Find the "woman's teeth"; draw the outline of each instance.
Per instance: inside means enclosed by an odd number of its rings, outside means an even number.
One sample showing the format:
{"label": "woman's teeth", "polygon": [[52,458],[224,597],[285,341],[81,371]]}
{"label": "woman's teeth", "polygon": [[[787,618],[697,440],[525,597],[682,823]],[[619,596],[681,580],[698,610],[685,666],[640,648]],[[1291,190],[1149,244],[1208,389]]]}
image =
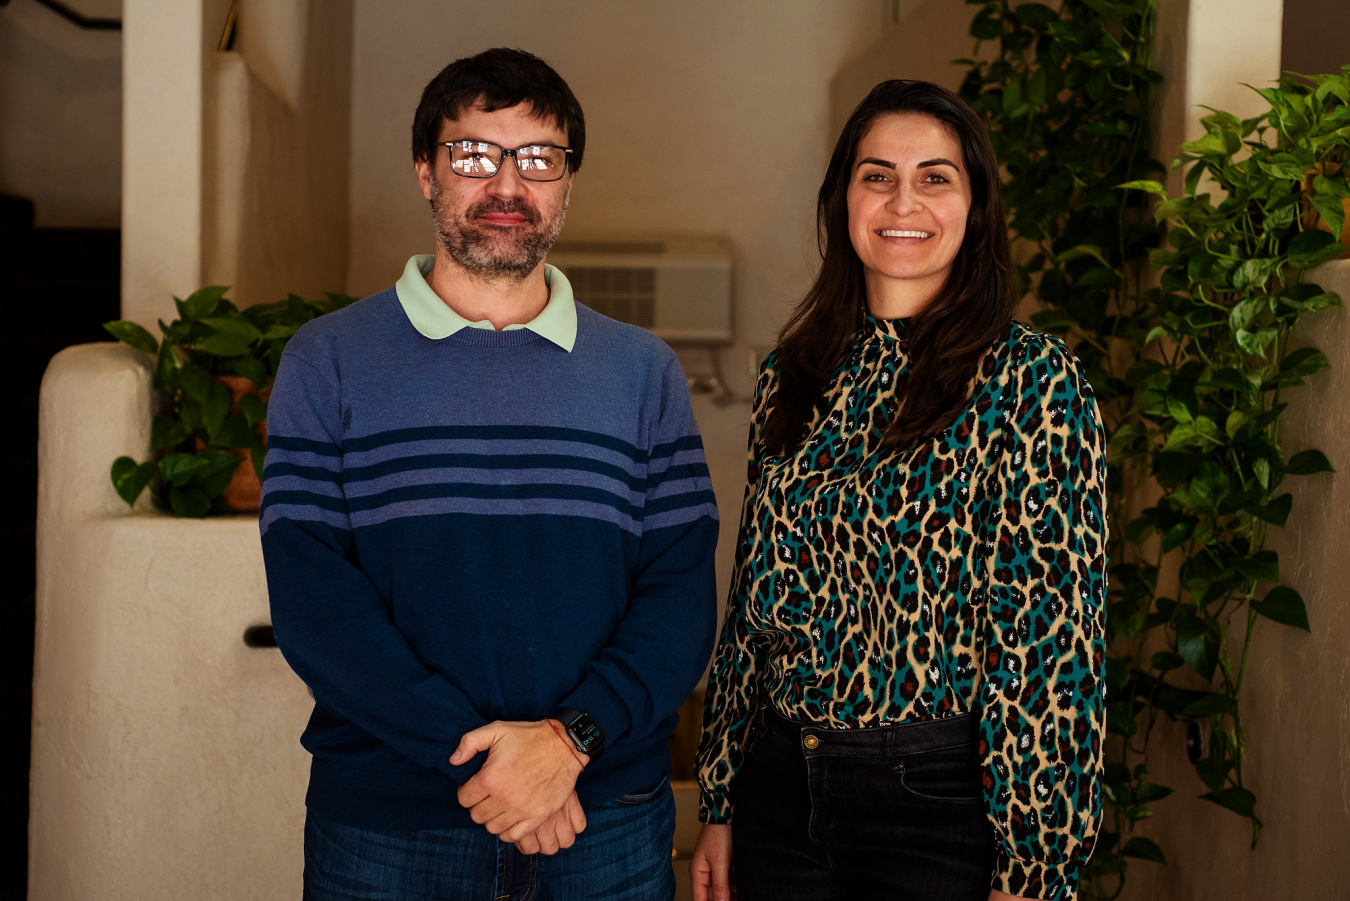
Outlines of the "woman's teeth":
{"label": "woman's teeth", "polygon": [[887,229],[880,232],[881,236],[886,237],[909,238],[919,238],[924,239],[932,237],[932,233],[914,230],[891,230]]}

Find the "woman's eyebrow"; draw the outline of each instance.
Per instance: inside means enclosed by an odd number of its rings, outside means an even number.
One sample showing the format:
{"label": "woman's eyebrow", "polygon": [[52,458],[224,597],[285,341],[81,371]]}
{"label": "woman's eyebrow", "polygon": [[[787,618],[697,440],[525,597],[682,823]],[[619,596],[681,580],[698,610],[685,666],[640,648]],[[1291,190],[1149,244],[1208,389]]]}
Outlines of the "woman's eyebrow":
{"label": "woman's eyebrow", "polygon": [[[950,167],[959,171],[959,166],[950,160],[943,158],[935,158],[917,163],[915,168],[920,169],[944,165]],[[870,157],[859,160],[858,167],[868,164],[878,165],[892,170],[896,170],[896,164],[893,162],[873,157]]]}

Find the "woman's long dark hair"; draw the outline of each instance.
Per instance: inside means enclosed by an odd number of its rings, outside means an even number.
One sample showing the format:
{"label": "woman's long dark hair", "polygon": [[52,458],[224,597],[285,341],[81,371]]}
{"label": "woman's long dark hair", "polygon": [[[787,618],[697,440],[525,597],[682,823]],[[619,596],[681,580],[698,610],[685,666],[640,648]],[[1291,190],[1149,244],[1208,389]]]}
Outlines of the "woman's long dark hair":
{"label": "woman's long dark hair", "polygon": [[818,196],[817,237],[823,262],[815,281],[778,336],[778,386],[761,433],[764,447],[771,454],[789,454],[802,442],[830,383],[858,335],[866,305],[863,266],[850,240],[847,193],[860,141],[879,117],[895,113],[913,113],[929,116],[946,126],[959,142],[971,186],[972,200],[963,241],[943,290],[909,322],[910,371],[882,445],[898,449],[942,431],[964,407],[980,356],[1009,328],[1018,299],[1000,190],[999,166],[982,119],[956,95],[937,85],[923,81],[891,80],[878,84],[850,115],[837,142]]}

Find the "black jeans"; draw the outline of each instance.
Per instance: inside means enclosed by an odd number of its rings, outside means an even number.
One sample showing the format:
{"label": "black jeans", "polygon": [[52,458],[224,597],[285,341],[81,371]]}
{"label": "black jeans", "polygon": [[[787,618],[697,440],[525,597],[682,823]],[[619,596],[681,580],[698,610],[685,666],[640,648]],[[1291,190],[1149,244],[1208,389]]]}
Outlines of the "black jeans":
{"label": "black jeans", "polygon": [[828,899],[893,899],[897,901],[987,901],[995,862],[995,839],[983,799],[976,719],[973,713],[939,720],[866,729],[828,729],[796,723],[769,708],[761,710],[734,785],[732,831],[734,877],[740,901],[824,901]]}

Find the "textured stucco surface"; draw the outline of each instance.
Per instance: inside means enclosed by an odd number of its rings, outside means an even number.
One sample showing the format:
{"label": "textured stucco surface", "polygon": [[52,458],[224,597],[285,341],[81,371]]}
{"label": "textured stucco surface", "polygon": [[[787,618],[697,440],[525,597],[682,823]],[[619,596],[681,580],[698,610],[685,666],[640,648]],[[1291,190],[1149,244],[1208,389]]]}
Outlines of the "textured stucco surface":
{"label": "textured stucco surface", "polygon": [[269,619],[257,524],[252,516],[189,522],[155,513],[144,499],[133,512],[114,495],[107,468],[118,454],[147,457],[152,398],[148,357],[115,344],[72,347],[52,359],[41,395],[37,621],[32,750],[29,894],[30,899],[279,899],[300,897],[302,822],[308,757],[297,741],[311,707],[307,691],[274,649],[249,649],[241,642],[244,628]]}

